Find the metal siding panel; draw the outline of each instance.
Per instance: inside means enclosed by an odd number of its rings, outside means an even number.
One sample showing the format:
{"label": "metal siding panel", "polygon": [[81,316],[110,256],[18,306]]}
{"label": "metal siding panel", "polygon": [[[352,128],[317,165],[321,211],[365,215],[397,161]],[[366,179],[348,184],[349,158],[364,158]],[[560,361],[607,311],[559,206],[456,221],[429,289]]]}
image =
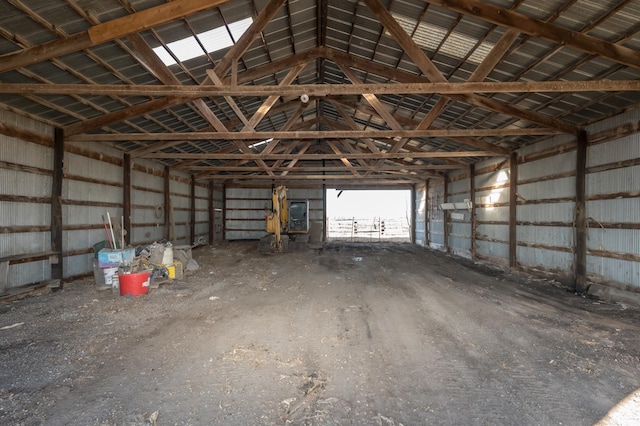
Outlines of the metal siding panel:
{"label": "metal siding panel", "polygon": [[103,180],[111,182],[112,181],[121,185],[123,181],[123,172],[121,166],[82,156],[66,152],[65,153],[64,163],[65,167],[65,172],[72,176],[76,175],[88,178],[91,178]]}
{"label": "metal siding panel", "polygon": [[593,273],[613,281],[630,285],[637,288],[640,287],[640,263],[638,262],[629,261],[592,256],[588,255],[587,258],[587,273]]}
{"label": "metal siding panel", "polygon": [[630,191],[637,191],[640,187],[640,165],[638,166],[628,167],[597,173],[588,174],[586,180],[586,188],[587,196],[602,194],[607,194]]}
{"label": "metal siding panel", "polygon": [[476,234],[477,232],[477,237],[485,237],[499,240],[504,241],[508,241],[509,231],[509,227],[506,225],[482,224],[478,224]]}
{"label": "metal siding panel", "polygon": [[468,193],[470,190],[470,180],[468,179],[448,183],[448,189],[449,193],[455,194],[459,193],[464,192]]}
{"label": "metal siding panel", "polygon": [[640,109],[636,108],[613,117],[587,126],[587,133],[597,133],[627,124],[631,122],[638,121],[640,120]]}
{"label": "metal siding panel", "polygon": [[601,222],[632,223],[640,223],[640,199],[636,198],[620,198],[609,200],[601,200],[587,201],[586,206],[587,216]]}
{"label": "metal siding panel", "polygon": [[576,163],[576,155],[575,151],[573,151],[531,162],[518,165],[518,180],[526,180],[544,177],[548,175],[575,171]]}
{"label": "metal siding panel", "polygon": [[591,146],[588,146],[587,167],[591,167],[629,159],[640,158],[640,133],[636,133],[616,140]]}
{"label": "metal siding panel", "polygon": [[[226,220],[225,224],[226,230],[226,238],[230,240],[249,239],[258,239],[266,235],[264,219],[264,212],[265,204],[270,206],[271,190],[267,188],[227,188],[227,193]],[[242,230],[233,230],[233,228],[240,229]]]}
{"label": "metal siding panel", "polygon": [[476,251],[478,255],[488,256],[499,259],[508,259],[508,244],[504,243],[500,243],[483,241],[480,240],[476,242]]}
{"label": "metal siding panel", "polygon": [[476,217],[479,222],[488,221],[508,221],[509,217],[509,206],[501,206],[499,207],[488,207],[484,208],[480,207],[476,209]]}
{"label": "metal siding panel", "polygon": [[523,199],[527,201],[545,199],[551,199],[575,197],[575,186],[576,184],[575,177],[569,177],[565,178],[557,179],[518,185],[517,192]]}
{"label": "metal siding panel", "polygon": [[517,206],[517,218],[519,221],[532,222],[573,222],[574,218],[574,214],[575,202],[565,202],[563,203],[544,204],[522,205]]}
{"label": "metal siding panel", "polygon": [[618,229],[604,229],[597,227],[591,227],[588,232],[588,238],[587,247],[591,250],[603,250],[612,252],[634,254],[640,254],[640,230]]}
{"label": "metal siding panel", "polygon": [[518,263],[530,266],[536,266],[541,267],[547,270],[553,270],[565,272],[571,271],[573,267],[573,254],[571,253],[561,252],[537,248],[518,246],[517,249],[517,253]]}
{"label": "metal siding panel", "polygon": [[50,263],[46,260],[42,261],[32,262],[12,265],[9,269],[9,288],[17,287],[51,279],[51,268]]}
{"label": "metal siding panel", "polygon": [[[610,223],[635,224],[640,223],[640,198],[617,198],[613,199],[586,201],[587,216],[597,221]],[[595,225],[588,230],[588,250],[604,250],[616,253],[640,255],[640,229],[603,229]],[[587,195],[590,196],[637,190],[640,186],[640,166],[622,168],[587,174]],[[588,166],[591,167],[631,159],[640,158],[640,134],[637,133],[612,141],[588,147]],[[608,280],[640,287],[640,268],[637,262],[587,255],[587,270]],[[588,131],[593,134],[640,120],[640,110],[634,110],[589,126]]]}
{"label": "metal siding panel", "polygon": [[536,243],[569,248],[573,246],[574,234],[573,228],[566,227],[536,226],[517,226],[517,238],[518,242]]}

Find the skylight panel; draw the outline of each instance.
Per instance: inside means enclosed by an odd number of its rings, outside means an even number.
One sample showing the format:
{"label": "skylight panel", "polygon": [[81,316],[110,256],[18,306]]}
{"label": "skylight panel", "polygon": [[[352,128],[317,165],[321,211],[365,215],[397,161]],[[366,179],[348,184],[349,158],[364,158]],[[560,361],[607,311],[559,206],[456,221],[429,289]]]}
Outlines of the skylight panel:
{"label": "skylight panel", "polygon": [[[253,22],[251,17],[228,24],[228,29],[224,26],[216,28],[202,33],[169,43],[167,44],[167,48],[160,46],[153,49],[165,65],[169,66],[177,63],[171,53],[181,62],[202,56],[207,52],[215,52],[230,47],[240,38]],[[206,51],[203,50],[203,46]]]}
{"label": "skylight panel", "polygon": [[[421,47],[431,51],[435,51],[440,46],[440,47],[440,53],[454,58],[461,59],[466,56],[469,52],[476,45],[477,40],[461,33],[453,31],[441,46],[440,43],[448,35],[448,30],[444,28],[422,22],[421,21],[416,29],[416,20],[397,14],[392,14],[403,29],[410,35],[415,29],[413,40]],[[482,42],[472,53],[467,60],[473,63],[481,63],[495,45],[492,43],[486,42]]]}

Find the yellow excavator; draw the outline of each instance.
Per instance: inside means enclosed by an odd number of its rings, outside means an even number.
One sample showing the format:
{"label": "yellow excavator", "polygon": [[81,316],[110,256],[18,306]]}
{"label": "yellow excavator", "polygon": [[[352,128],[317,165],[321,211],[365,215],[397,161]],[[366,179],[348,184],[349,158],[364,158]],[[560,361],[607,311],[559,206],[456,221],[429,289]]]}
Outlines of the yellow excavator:
{"label": "yellow excavator", "polygon": [[271,197],[272,201],[271,211],[267,208],[265,211],[266,231],[270,234],[261,239],[260,244],[260,250],[265,251],[268,249],[279,252],[287,251],[290,245],[297,249],[305,248],[308,243],[309,219],[309,205],[308,200],[287,200],[287,188],[282,185],[273,188]]}

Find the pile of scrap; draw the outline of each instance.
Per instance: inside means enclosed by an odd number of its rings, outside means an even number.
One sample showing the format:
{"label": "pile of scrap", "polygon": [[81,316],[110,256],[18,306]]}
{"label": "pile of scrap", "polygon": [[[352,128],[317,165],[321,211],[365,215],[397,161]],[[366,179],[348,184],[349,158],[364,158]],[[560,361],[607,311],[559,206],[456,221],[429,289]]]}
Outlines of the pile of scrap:
{"label": "pile of scrap", "polygon": [[94,245],[95,256],[94,267],[94,277],[97,288],[103,290],[110,289],[118,293],[119,283],[118,275],[146,272],[150,273],[150,288],[157,288],[161,283],[184,279],[186,272],[199,269],[199,265],[192,257],[191,246],[174,246],[169,242],[155,242],[145,247],[141,246],[134,248],[107,248],[108,240]]}

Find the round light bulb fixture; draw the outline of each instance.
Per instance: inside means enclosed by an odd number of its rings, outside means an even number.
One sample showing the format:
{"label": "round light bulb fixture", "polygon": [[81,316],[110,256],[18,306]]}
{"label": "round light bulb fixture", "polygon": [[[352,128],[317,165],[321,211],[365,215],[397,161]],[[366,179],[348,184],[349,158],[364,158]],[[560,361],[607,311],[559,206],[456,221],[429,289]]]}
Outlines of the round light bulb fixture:
{"label": "round light bulb fixture", "polygon": [[306,94],[302,94],[300,97],[301,102],[306,104],[309,100],[309,96]]}

